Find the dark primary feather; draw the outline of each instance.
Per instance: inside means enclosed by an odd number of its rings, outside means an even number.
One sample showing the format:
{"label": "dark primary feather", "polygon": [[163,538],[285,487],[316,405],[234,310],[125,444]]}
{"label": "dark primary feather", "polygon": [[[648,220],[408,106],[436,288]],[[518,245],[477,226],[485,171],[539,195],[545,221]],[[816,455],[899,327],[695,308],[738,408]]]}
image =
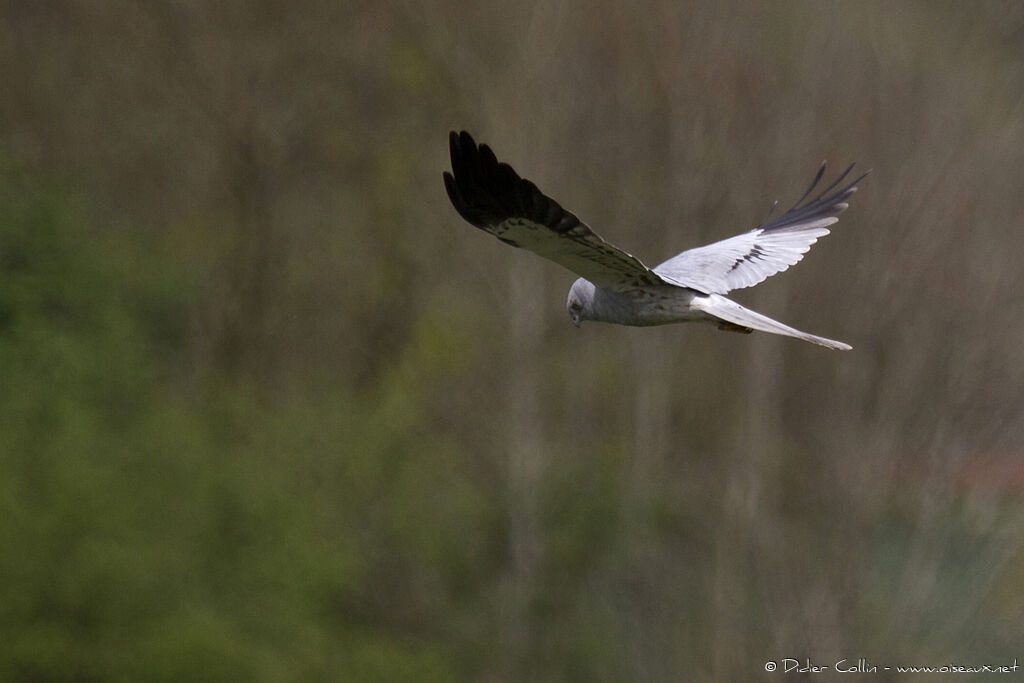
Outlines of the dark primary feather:
{"label": "dark primary feather", "polygon": [[478,146],[468,132],[452,133],[449,137],[452,171],[443,174],[446,189],[453,206],[466,221],[510,245],[524,248],[560,264],[597,285],[614,290],[621,290],[647,285],[664,284],[663,280],[635,257],[607,243],[574,215],[561,207],[559,203],[543,194],[532,182],[521,177],[507,164],[498,161],[493,152],[486,144]]}
{"label": "dark primary feather", "polygon": [[845,202],[856,190],[856,185],[869,173],[864,173],[831,195],[827,194],[847,177],[854,167],[853,163],[827,187],[823,190],[812,200],[802,206],[801,203],[810,195],[821,180],[826,169],[826,165],[823,161],[817,173],[807,190],[791,209],[777,218],[758,227],[762,230],[769,231],[783,230],[796,224],[803,223],[826,216],[837,215],[847,208]]}
{"label": "dark primary feather", "polygon": [[521,178],[510,165],[498,161],[488,144],[477,146],[470,134],[464,131],[458,134],[453,131],[450,135],[450,145],[453,173],[444,172],[444,181],[449,197],[459,214],[474,226],[484,229],[498,225],[510,218],[524,218],[532,222],[544,225],[558,233],[565,233],[583,223],[573,214],[565,210],[554,200],[542,194],[531,181]]}

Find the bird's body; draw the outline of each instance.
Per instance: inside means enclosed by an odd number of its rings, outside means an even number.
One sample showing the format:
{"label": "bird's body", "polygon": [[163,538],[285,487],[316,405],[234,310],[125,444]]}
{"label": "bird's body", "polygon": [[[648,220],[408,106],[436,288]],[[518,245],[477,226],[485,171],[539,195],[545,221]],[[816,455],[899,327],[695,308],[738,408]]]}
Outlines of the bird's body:
{"label": "bird's body", "polygon": [[850,345],[802,332],[753,311],[724,296],[729,290],[752,286],[796,263],[818,238],[829,233],[827,227],[837,221],[836,215],[847,208],[845,200],[855,192],[859,178],[830,194],[849,172],[850,168],[814,199],[802,205],[824,174],[824,163],[810,188],[791,210],[754,230],[709,245],[685,251],[652,269],[627,253],[605,242],[572,214],[539,191],[533,183],[518,176],[510,166],[500,163],[487,145],[477,146],[468,133],[450,134],[453,174],[443,174],[450,200],[463,218],[509,245],[529,249],[582,275],[571,286],[566,307],[575,326],[584,319],[633,326],[647,326],[690,321],[714,322],[723,330],[742,332],[756,330],[793,337],[834,349],[849,350]]}
{"label": "bird's body", "polygon": [[598,287],[584,278],[579,278],[570,289],[567,306],[571,311],[573,301],[586,302],[581,312],[580,319],[631,326],[653,326],[685,321],[710,320],[708,316],[693,306],[693,300],[700,294],[688,288],[668,284],[660,285],[651,285],[619,291],[610,290]]}

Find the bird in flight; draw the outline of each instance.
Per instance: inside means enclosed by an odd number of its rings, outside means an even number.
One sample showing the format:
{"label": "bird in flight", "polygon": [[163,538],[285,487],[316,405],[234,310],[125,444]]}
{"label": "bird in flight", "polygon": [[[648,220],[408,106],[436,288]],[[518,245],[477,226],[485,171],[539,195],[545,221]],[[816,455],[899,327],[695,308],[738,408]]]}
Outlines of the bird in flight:
{"label": "bird in flight", "polygon": [[530,250],[563,266],[581,276],[570,288],[566,307],[574,326],[588,320],[635,326],[646,326],[689,321],[710,322],[727,331],[749,333],[754,330],[793,337],[832,349],[849,351],[850,345],[800,331],[746,308],[724,295],[731,290],[753,286],[798,262],[818,238],[827,234],[865,174],[843,185],[853,165],[813,198],[808,199],[826,171],[823,163],[809,188],[791,210],[746,233],[682,252],[653,268],[607,242],[507,164],[500,162],[487,144],[478,145],[468,132],[451,132],[449,136],[452,172],[443,174],[446,191],[456,210],[465,220],[510,245]]}

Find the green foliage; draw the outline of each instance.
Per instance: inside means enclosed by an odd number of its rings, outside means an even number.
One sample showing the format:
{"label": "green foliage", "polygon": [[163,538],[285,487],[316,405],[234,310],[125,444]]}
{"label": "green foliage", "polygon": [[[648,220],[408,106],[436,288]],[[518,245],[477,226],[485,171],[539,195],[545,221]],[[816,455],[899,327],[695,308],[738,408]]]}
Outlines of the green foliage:
{"label": "green foliage", "polygon": [[332,396],[271,408],[258,404],[242,384],[223,384],[198,398],[170,392],[167,351],[182,331],[167,328],[191,293],[181,278],[143,263],[144,244],[112,244],[84,224],[65,198],[22,179],[6,179],[0,229],[2,311],[0,412],[5,423],[0,435],[0,567],[0,674],[15,680],[334,680],[338,671],[350,671],[357,680],[452,680],[452,643],[470,635],[438,629],[438,615],[476,597],[470,578],[488,558],[482,554],[492,530],[483,499],[452,465],[451,445],[421,440],[420,416],[399,384],[360,396]]}

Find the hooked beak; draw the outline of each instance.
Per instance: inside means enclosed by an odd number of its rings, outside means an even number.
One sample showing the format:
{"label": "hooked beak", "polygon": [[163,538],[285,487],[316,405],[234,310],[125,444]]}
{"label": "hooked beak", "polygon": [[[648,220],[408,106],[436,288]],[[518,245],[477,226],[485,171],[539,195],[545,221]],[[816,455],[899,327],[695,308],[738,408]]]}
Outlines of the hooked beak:
{"label": "hooked beak", "polygon": [[572,315],[572,322],[575,327],[578,328],[580,327],[581,321],[580,317],[578,315],[574,315],[573,317]]}

